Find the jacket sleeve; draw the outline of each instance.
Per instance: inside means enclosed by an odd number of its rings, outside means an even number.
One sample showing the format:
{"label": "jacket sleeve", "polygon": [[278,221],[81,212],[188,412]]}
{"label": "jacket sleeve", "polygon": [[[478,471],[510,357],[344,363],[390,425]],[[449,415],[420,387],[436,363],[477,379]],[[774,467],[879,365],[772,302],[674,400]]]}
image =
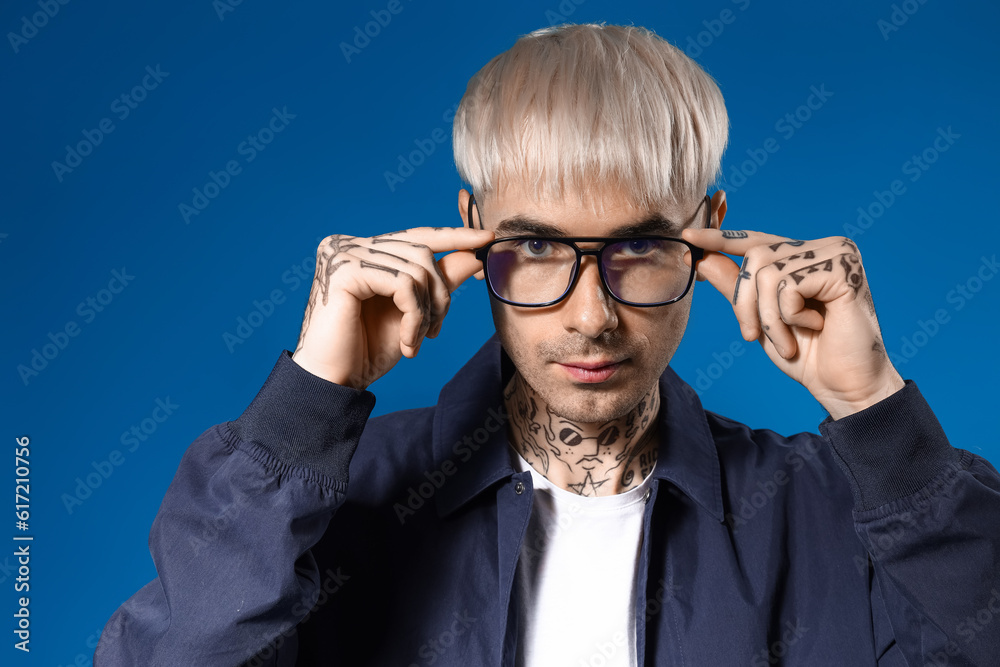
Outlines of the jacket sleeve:
{"label": "jacket sleeve", "polygon": [[854,495],[854,519],[856,531],[867,550],[874,575],[872,595],[874,632],[884,634],[886,653],[881,664],[897,664],[901,653],[908,665],[1000,665],[1000,474],[983,457],[952,447],[938,421],[912,380],[903,389],[865,410],[836,421],[827,418],[819,428],[829,440],[836,460],[847,477]]}
{"label": "jacket sleeve", "polygon": [[296,364],[285,350],[255,399],[237,420],[211,427],[195,440],[184,454],[151,528],[149,545],[158,576],[121,605],[106,624],[94,656],[94,665],[237,665],[255,656],[268,659],[265,664],[282,664],[294,659],[294,630],[320,596],[320,573],[310,550],[319,540],[346,495],[349,464],[374,403],[373,394],[336,385],[309,373]]}

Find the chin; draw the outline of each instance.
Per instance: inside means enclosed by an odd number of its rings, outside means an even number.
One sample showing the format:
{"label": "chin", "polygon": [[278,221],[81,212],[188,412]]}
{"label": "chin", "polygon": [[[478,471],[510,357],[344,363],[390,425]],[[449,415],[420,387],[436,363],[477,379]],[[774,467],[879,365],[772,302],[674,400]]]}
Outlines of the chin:
{"label": "chin", "polygon": [[548,405],[552,412],[562,418],[575,422],[600,424],[623,417],[630,412],[649,391],[655,383],[655,378],[647,383],[634,380],[617,383],[614,387],[601,384],[560,386],[555,383],[535,383],[533,378],[522,372],[522,377]]}
{"label": "chin", "polygon": [[628,404],[620,403],[593,405],[580,404],[563,406],[558,403],[550,403],[550,409],[557,417],[579,424],[602,424],[622,418],[630,412],[638,402],[637,400]]}

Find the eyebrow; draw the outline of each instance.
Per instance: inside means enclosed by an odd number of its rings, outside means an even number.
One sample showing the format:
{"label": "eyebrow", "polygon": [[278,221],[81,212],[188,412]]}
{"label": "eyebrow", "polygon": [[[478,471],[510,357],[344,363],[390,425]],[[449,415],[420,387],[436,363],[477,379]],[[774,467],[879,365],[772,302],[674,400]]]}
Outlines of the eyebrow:
{"label": "eyebrow", "polygon": [[[531,216],[521,215],[516,215],[500,221],[495,231],[496,237],[505,236],[532,235],[539,236],[562,237],[571,236],[557,226]],[[627,224],[612,229],[608,235],[609,237],[622,238],[650,235],[678,236],[683,227],[658,213],[653,213],[636,222]]]}

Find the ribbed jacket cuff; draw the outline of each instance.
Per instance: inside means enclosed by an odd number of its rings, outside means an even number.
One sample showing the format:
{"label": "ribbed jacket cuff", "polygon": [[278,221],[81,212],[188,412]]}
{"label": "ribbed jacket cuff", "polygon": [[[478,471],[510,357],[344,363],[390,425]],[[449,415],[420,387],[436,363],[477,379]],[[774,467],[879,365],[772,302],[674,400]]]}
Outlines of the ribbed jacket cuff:
{"label": "ribbed jacket cuff", "polygon": [[829,417],[819,425],[820,432],[829,440],[835,458],[849,480],[854,497],[856,511],[869,510],[917,492],[958,459],[960,452],[951,446],[939,422],[914,382],[907,379],[904,388],[868,408],[838,420]]}
{"label": "ribbed jacket cuff", "polygon": [[246,410],[231,426],[241,441],[257,444],[283,463],[294,466],[303,466],[328,476],[335,482],[347,483],[349,464],[376,400],[372,393],[338,385],[310,373],[293,361],[288,350],[284,349],[263,386]]}

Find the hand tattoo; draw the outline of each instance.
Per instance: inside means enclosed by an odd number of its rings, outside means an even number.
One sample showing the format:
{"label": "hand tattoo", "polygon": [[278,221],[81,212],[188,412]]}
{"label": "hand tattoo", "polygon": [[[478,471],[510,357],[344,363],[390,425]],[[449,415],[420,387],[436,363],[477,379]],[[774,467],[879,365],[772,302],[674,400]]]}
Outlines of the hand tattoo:
{"label": "hand tattoo", "polygon": [[801,240],[790,240],[776,243],[769,246],[771,250],[776,252],[782,245],[787,245],[795,247],[802,246],[805,242]]}
{"label": "hand tattoo", "polygon": [[833,268],[833,258],[824,261],[802,267],[793,271],[789,274],[795,281],[797,285],[803,281],[807,275],[822,271],[827,272],[832,272]]}
{"label": "hand tattoo", "polygon": [[311,322],[311,318],[316,306],[317,299],[322,295],[322,301],[325,306],[328,302],[331,277],[340,267],[348,263],[349,259],[338,259],[338,256],[360,246],[352,242],[356,237],[340,235],[335,235],[330,237],[320,246],[314,278],[314,282],[308,299],[304,315],[303,322],[296,348],[296,352],[301,348],[306,332]]}
{"label": "hand tattoo", "polygon": [[850,248],[854,254],[860,254],[857,247],[855,243],[853,243],[850,239],[846,239],[842,242],[841,246]]}
{"label": "hand tattoo", "polygon": [[853,288],[855,295],[857,295],[863,284],[863,270],[858,255],[850,253],[845,253],[840,256],[840,264],[845,270],[845,277],[847,284]]}
{"label": "hand tattoo", "polygon": [[738,298],[740,284],[742,280],[751,278],[751,273],[745,270],[745,268],[749,257],[744,257],[743,262],[742,262],[735,286],[732,302],[735,306]]}
{"label": "hand tattoo", "polygon": [[376,263],[368,262],[364,260],[360,260],[360,265],[362,269],[374,269],[384,271],[389,273],[395,277],[397,277],[399,273],[399,270]]}
{"label": "hand tattoo", "polygon": [[787,257],[780,261],[775,261],[774,264],[777,269],[781,270],[789,263],[793,260],[800,259],[815,259],[815,252],[810,250],[804,253],[796,254]]}

